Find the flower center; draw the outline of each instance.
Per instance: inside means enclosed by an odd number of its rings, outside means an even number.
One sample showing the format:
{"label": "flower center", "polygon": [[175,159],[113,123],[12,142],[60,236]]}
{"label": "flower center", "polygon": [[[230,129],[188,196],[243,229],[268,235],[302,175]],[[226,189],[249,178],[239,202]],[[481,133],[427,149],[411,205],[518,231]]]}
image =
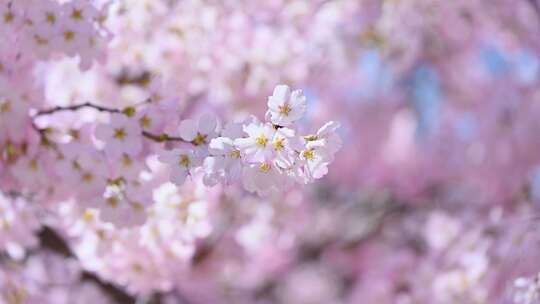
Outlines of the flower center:
{"label": "flower center", "polygon": [[118,198],[114,197],[109,197],[106,201],[107,204],[112,208],[116,208],[118,206],[119,202]]}
{"label": "flower center", "polygon": [[38,164],[36,159],[32,159],[29,164],[29,166],[30,170],[35,172],[36,171],[38,170]]}
{"label": "flower center", "polygon": [[83,220],[87,222],[91,222],[93,221],[95,217],[93,212],[92,211],[87,209],[88,210],[85,210],[82,216]]}
{"label": "flower center", "polygon": [[46,13],[46,21],[51,24],[54,24],[56,21],[56,17],[53,12],[50,12]]}
{"label": "flower center", "polygon": [[266,163],[262,163],[259,167],[260,171],[264,173],[265,173],[269,172],[271,168],[270,164]]}
{"label": "flower center", "polygon": [[13,13],[9,12],[8,12],[4,14],[4,18],[3,18],[5,23],[11,23],[13,21],[14,17]]}
{"label": "flower center", "polygon": [[256,144],[262,147],[265,147],[268,141],[268,140],[264,135],[260,135],[260,136],[256,138]]}
{"label": "flower center", "polygon": [[0,104],[0,113],[6,113],[11,111],[12,107],[11,108],[11,103],[8,101],[6,101]]}
{"label": "flower center", "polygon": [[308,149],[310,150],[306,150],[302,152],[302,154],[305,159],[312,160],[315,158],[315,154],[313,149]]}
{"label": "flower center", "polygon": [[92,174],[87,172],[88,173],[83,174],[82,177],[83,182],[88,183],[92,182],[93,178],[94,178]]}
{"label": "flower center", "polygon": [[142,266],[138,263],[136,263],[132,265],[132,268],[135,273],[142,273],[144,270],[143,266]]}
{"label": "flower center", "polygon": [[207,135],[202,134],[198,132],[195,138],[192,142],[195,145],[200,145],[206,143],[206,141]]}
{"label": "flower center", "polygon": [[190,162],[190,160],[188,156],[186,155],[182,155],[180,156],[179,165],[187,168],[189,166]]}
{"label": "flower center", "polygon": [[279,112],[284,115],[287,116],[288,116],[292,109],[291,108],[288,104],[286,104],[282,106],[279,106]]}
{"label": "flower center", "polygon": [[122,157],[122,165],[125,167],[129,167],[131,166],[133,162],[130,157],[126,154],[123,154]]}
{"label": "flower center", "polygon": [[5,149],[6,154],[8,159],[11,158],[15,157],[17,154],[17,149],[13,144],[8,142]]}
{"label": "flower center", "polygon": [[275,140],[273,144],[274,148],[276,151],[280,151],[284,149],[285,145],[284,144],[284,138],[279,138]]}
{"label": "flower center", "polygon": [[240,158],[241,154],[239,150],[237,149],[235,149],[233,150],[229,153],[229,156],[232,158]]}
{"label": "flower center", "polygon": [[75,20],[82,20],[82,11],[79,9],[74,9],[71,15],[71,18]]}
{"label": "flower center", "polygon": [[34,35],[34,38],[33,36],[35,43],[36,41],[36,44],[40,45],[44,45],[48,44],[48,40],[43,38],[38,35]]}
{"label": "flower center", "polygon": [[127,135],[124,129],[122,128],[118,128],[114,130],[114,134],[113,137],[120,140],[123,140],[126,136]]}
{"label": "flower center", "polygon": [[73,31],[69,30],[63,33],[64,38],[66,41],[70,41],[74,39],[75,33]]}
{"label": "flower center", "polygon": [[146,115],[144,115],[144,116],[140,118],[139,122],[140,124],[143,128],[147,128],[150,127],[152,120]]}

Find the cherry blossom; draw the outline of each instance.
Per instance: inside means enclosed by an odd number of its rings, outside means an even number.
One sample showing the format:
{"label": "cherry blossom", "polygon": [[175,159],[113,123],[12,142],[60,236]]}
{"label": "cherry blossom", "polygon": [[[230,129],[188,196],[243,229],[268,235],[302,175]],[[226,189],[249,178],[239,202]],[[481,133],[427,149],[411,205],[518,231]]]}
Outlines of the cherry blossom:
{"label": "cherry blossom", "polygon": [[191,143],[196,146],[203,145],[207,145],[212,138],[216,136],[217,118],[210,114],[206,114],[201,116],[197,122],[191,119],[187,119],[180,122],[179,129],[179,133],[181,138]]}
{"label": "cherry blossom", "polygon": [[249,162],[261,162],[270,159],[273,155],[272,140],[276,131],[271,124],[259,123],[251,123],[248,125],[243,127],[243,131],[247,134],[247,137],[235,139],[234,143],[239,149],[243,157]]}
{"label": "cherry blossom", "polygon": [[141,133],[141,129],[137,122],[122,114],[112,114],[110,124],[101,124],[96,127],[96,138],[104,142],[105,142],[105,151],[112,159],[119,159],[124,153],[131,156],[135,156],[140,153],[142,148]]}
{"label": "cherry blossom", "polygon": [[165,151],[159,156],[159,160],[166,164],[170,167],[170,180],[174,183],[179,185],[183,184],[187,176],[194,173],[194,171],[200,163],[200,158],[196,156],[195,152],[191,149],[181,148]]}
{"label": "cherry blossom", "polygon": [[0,0],[0,303],[307,303],[312,304],[401,303],[537,303],[540,262],[538,216],[540,197],[539,49],[540,7],[537,0],[384,1],[380,0],[209,1],[191,0]]}
{"label": "cherry blossom", "polygon": [[304,115],[306,108],[306,101],[305,97],[300,90],[298,90],[291,92],[290,88],[286,85],[278,85],[274,90],[273,95],[268,98],[268,104],[270,119],[273,124],[281,126],[289,126],[296,121],[300,119]]}

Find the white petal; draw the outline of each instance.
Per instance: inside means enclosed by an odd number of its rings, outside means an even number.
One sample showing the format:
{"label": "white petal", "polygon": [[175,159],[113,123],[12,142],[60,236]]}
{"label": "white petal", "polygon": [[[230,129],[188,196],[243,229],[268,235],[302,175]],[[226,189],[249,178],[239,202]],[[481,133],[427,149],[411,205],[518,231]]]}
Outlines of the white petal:
{"label": "white petal", "polygon": [[172,182],[177,185],[182,185],[184,182],[187,176],[187,172],[185,169],[177,167],[176,167],[171,170],[170,177],[171,182]]}
{"label": "white petal", "polygon": [[290,88],[286,85],[280,85],[276,86],[273,92],[272,96],[269,97],[268,102],[268,106],[269,108],[274,110],[278,110],[280,105],[282,105],[288,100],[290,93]]}
{"label": "white petal", "polygon": [[200,132],[204,134],[208,134],[212,133],[216,130],[217,124],[217,118],[213,115],[208,113],[203,115],[199,118],[198,127]]}
{"label": "white petal", "polygon": [[240,149],[244,149],[255,145],[255,142],[253,138],[239,138],[234,140],[234,145],[238,147]]}
{"label": "white petal", "polygon": [[291,107],[296,108],[304,108],[305,110],[306,102],[306,98],[301,90],[296,90],[291,93],[290,103]]}
{"label": "white petal", "polygon": [[174,149],[176,150],[163,151],[158,157],[158,160],[163,163],[170,164],[172,164],[171,165],[176,163],[179,157],[178,150]]}
{"label": "white petal", "polygon": [[329,121],[318,130],[317,135],[317,136],[321,137],[325,137],[326,136],[330,133],[336,131],[340,126],[341,125],[337,122],[333,121]]}
{"label": "white petal", "polygon": [[186,119],[181,122],[179,128],[179,133],[181,138],[187,141],[191,141],[196,137],[197,133],[197,125],[195,121],[191,119]]}
{"label": "white petal", "polygon": [[106,142],[112,137],[112,130],[110,125],[100,124],[96,127],[95,132],[95,137],[100,140]]}
{"label": "white petal", "polygon": [[222,136],[234,139],[239,137],[243,137],[244,133],[242,129],[242,124],[238,123],[234,123],[233,122],[226,124],[222,132]]}
{"label": "white petal", "polygon": [[243,131],[249,135],[251,137],[258,137],[256,136],[260,135],[261,125],[257,123],[250,123],[252,124],[244,125],[243,127]]}
{"label": "white petal", "polygon": [[224,137],[219,137],[211,140],[209,144],[209,152],[215,155],[224,155],[228,153],[232,150],[234,144],[232,139]]}

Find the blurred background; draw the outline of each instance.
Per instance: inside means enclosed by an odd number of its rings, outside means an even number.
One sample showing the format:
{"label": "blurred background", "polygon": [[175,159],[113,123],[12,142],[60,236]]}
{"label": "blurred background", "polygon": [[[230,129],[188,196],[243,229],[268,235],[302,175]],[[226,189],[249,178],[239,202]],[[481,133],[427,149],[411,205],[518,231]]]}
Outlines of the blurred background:
{"label": "blurred background", "polygon": [[[83,268],[92,272],[82,281],[99,285],[79,294],[108,303],[275,303],[320,304],[395,303],[399,304],[442,303],[539,303],[540,239],[537,211],[540,195],[540,4],[533,0],[206,0],[117,0],[109,4],[106,25],[113,35],[107,51],[107,63],[81,73],[76,59],[64,59],[43,64],[47,99],[66,104],[74,100],[94,100],[123,107],[144,99],[155,88],[181,96],[183,118],[211,111],[226,121],[253,113],[263,118],[268,97],[276,85],[283,83],[305,91],[309,109],[301,125],[305,132],[315,132],[326,120],[340,121],[343,145],[325,178],[303,188],[295,188],[278,197],[258,198],[233,188],[204,189],[197,180],[186,184],[179,194],[164,188],[161,195],[177,201],[186,225],[200,225],[195,248],[186,248],[176,232],[165,233],[177,222],[149,224],[116,240],[114,252],[100,252],[100,244],[108,239],[107,232],[89,224],[67,222],[60,225],[72,247]],[[142,244],[125,241],[135,234],[151,240]],[[40,261],[45,270],[56,254]],[[154,228],[167,237],[151,238]],[[158,203],[155,212],[169,212]]]}

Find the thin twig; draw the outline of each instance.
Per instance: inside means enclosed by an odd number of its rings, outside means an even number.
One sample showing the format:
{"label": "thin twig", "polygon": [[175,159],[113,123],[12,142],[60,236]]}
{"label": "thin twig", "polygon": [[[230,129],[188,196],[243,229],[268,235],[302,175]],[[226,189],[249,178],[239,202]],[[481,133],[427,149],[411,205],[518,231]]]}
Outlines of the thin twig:
{"label": "thin twig", "polygon": [[179,137],[170,136],[170,135],[164,133],[159,135],[154,134],[146,131],[142,131],[142,135],[147,138],[154,141],[159,142],[171,141],[188,142],[183,139]]}
{"label": "thin twig", "polygon": [[[52,108],[39,111],[34,115],[34,118],[39,116],[48,115],[63,111],[75,111],[84,108],[91,108],[101,112],[116,113],[125,113],[125,111],[118,109],[105,107],[88,102],[83,103],[75,105],[67,106],[56,106]],[[179,137],[171,136],[165,133],[157,135],[146,131],[142,131],[142,135],[147,138],[154,141],[159,142],[173,141],[188,142]],[[50,143],[47,137],[48,130],[39,128],[35,123],[32,123],[32,126],[39,134],[43,143]],[[150,101],[147,99],[144,103],[138,104],[141,105]]]}
{"label": "thin twig", "polygon": [[93,104],[89,102],[84,102],[86,103],[76,105],[66,106],[56,106],[50,109],[43,110],[39,111],[35,114],[35,117],[52,114],[57,112],[64,111],[74,111],[78,110],[82,108],[92,108],[101,112],[117,113],[121,113],[122,111],[118,109],[110,108],[98,105]]}

